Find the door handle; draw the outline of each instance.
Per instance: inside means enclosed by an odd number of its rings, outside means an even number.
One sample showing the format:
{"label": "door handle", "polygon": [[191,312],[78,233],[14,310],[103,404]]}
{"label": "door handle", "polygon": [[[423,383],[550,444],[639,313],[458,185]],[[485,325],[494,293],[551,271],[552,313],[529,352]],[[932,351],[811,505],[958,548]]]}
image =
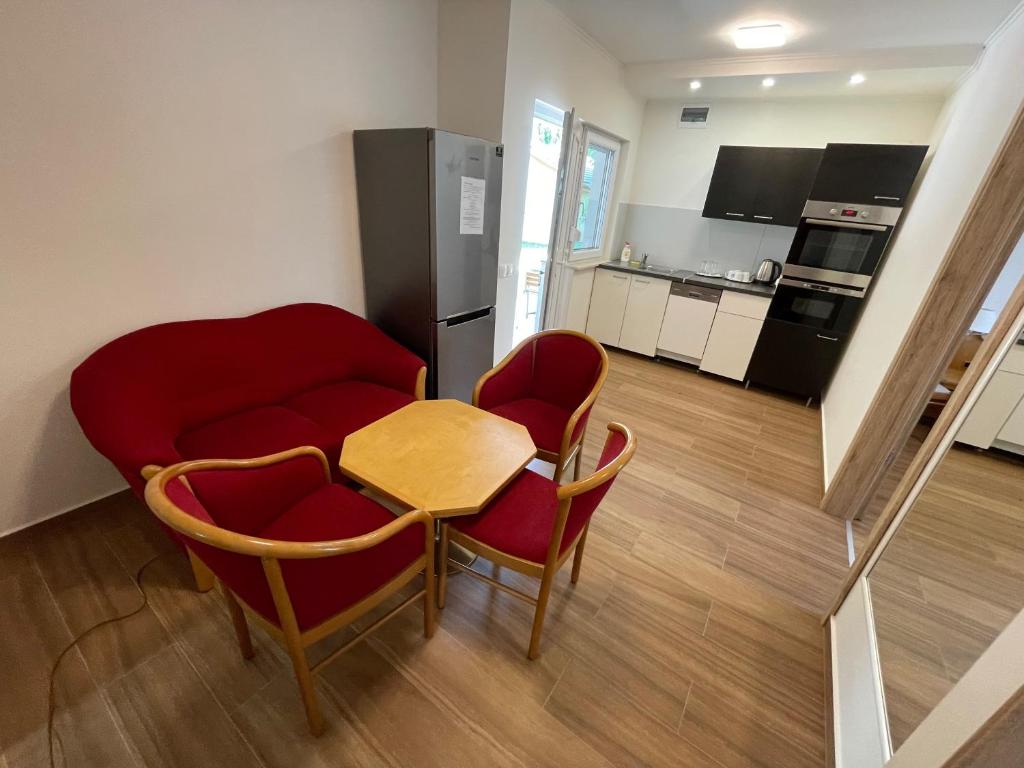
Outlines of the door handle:
{"label": "door handle", "polygon": [[766,220],[771,221],[775,217],[771,216],[759,215],[754,215],[753,218],[762,220]]}
{"label": "door handle", "polygon": [[821,334],[817,334],[817,338],[828,341],[830,341],[834,342],[839,340],[838,337],[833,337],[825,336]]}
{"label": "door handle", "polygon": [[650,280],[646,279],[643,279],[635,278],[633,282],[647,285],[645,284],[650,284]]}
{"label": "door handle", "polygon": [[615,279],[625,280],[628,279],[625,275],[614,274],[611,276]]}
{"label": "door handle", "polygon": [[746,215],[742,213],[730,212],[726,212],[726,215],[729,216],[738,217],[742,217]]}

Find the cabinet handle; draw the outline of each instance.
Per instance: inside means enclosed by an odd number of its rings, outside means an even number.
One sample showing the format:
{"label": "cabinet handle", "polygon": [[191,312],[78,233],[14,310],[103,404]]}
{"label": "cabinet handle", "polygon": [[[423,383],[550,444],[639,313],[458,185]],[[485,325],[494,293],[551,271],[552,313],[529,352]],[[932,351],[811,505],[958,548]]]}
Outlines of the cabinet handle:
{"label": "cabinet handle", "polygon": [[612,274],[612,277],[615,279],[625,280],[628,279],[625,275],[616,274]]}
{"label": "cabinet handle", "polygon": [[834,342],[839,340],[838,337],[833,337],[825,336],[821,334],[817,334],[817,338],[828,341],[830,341]]}
{"label": "cabinet handle", "polygon": [[874,198],[876,200],[883,200],[898,201],[902,198],[893,196],[875,195]]}
{"label": "cabinet handle", "polygon": [[689,291],[688,296],[692,298],[701,299],[705,297],[702,293],[694,292],[690,292]]}
{"label": "cabinet handle", "polygon": [[726,215],[729,216],[738,217],[742,217],[746,215],[742,213],[730,212],[726,212]]}
{"label": "cabinet handle", "polygon": [[766,220],[771,221],[775,217],[771,216],[759,215],[754,215],[753,218],[762,220]]}
{"label": "cabinet handle", "polygon": [[650,280],[644,279],[634,278],[634,282],[636,283],[645,284],[650,284]]}

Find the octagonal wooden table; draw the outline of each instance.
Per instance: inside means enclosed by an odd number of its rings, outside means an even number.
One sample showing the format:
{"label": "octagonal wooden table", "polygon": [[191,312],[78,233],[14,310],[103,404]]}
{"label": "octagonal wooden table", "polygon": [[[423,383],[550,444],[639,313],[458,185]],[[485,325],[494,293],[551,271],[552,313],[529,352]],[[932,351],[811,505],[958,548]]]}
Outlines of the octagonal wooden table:
{"label": "octagonal wooden table", "polygon": [[409,509],[422,509],[437,518],[474,514],[479,511],[534,458],[537,450],[524,426],[456,400],[415,401],[414,402],[347,436],[341,452],[340,465],[342,472],[379,494]]}

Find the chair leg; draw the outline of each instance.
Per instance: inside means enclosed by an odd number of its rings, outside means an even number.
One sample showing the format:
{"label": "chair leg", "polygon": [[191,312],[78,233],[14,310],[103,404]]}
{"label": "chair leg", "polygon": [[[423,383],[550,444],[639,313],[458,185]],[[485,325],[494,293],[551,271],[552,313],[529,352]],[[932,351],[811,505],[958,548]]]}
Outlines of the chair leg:
{"label": "chair leg", "polygon": [[448,523],[441,521],[440,526],[439,564],[438,583],[438,592],[437,605],[438,609],[444,609],[446,600],[447,579],[449,546],[449,534]]}
{"label": "chair leg", "polygon": [[[426,561],[424,572],[424,602],[423,606],[424,616],[424,635],[427,639],[433,636],[436,627],[435,604],[436,606],[435,579],[436,562],[435,557],[434,526],[432,522],[426,529],[426,543],[425,547]],[[446,571],[446,560],[442,569]]]}
{"label": "chair leg", "polygon": [[228,608],[233,624],[237,640],[242,657],[247,660],[254,658],[254,651],[246,618],[243,610],[231,590],[221,581],[220,588]]}
{"label": "chair leg", "polygon": [[303,702],[311,735],[316,737],[322,734],[324,726],[322,715],[317,701],[311,673],[306,655],[297,635],[294,635],[285,630],[285,642],[287,650],[291,659]]}
{"label": "chair leg", "polygon": [[540,654],[539,648],[540,638],[546,613],[546,609],[556,569],[552,567],[545,567],[538,596],[528,653],[528,658],[532,660],[538,658]]}
{"label": "chair leg", "polygon": [[193,553],[191,549],[186,548],[192,569],[197,591],[206,593],[215,587],[216,579],[212,571]]}
{"label": "chair leg", "polygon": [[585,544],[589,528],[589,521],[588,521],[575,548],[571,576],[571,583],[575,584],[578,582],[583,556]]}

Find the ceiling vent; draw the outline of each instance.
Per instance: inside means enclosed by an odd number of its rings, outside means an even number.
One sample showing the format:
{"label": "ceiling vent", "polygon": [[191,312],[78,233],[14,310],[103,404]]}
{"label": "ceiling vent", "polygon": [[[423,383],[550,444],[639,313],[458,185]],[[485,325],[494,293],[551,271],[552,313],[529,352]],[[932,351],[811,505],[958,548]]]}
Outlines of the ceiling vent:
{"label": "ceiling vent", "polygon": [[708,124],[710,112],[710,105],[682,105],[677,126],[681,128],[696,129],[705,128]]}

